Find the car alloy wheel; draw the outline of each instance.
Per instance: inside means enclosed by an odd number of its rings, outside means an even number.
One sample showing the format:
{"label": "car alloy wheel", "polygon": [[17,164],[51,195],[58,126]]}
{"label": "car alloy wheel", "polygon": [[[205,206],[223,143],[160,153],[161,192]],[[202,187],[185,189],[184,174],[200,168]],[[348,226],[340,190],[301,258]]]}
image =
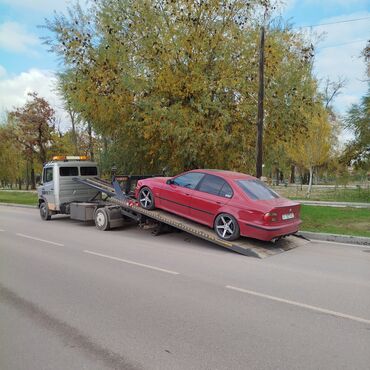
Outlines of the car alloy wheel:
{"label": "car alloy wheel", "polygon": [[218,215],[215,221],[215,223],[214,228],[218,236],[222,239],[231,241],[237,239],[240,235],[239,226],[237,222],[233,216],[226,214],[222,214]]}
{"label": "car alloy wheel", "polygon": [[154,198],[152,192],[148,187],[145,187],[141,189],[139,195],[139,200],[141,207],[145,209],[150,210],[154,209]]}

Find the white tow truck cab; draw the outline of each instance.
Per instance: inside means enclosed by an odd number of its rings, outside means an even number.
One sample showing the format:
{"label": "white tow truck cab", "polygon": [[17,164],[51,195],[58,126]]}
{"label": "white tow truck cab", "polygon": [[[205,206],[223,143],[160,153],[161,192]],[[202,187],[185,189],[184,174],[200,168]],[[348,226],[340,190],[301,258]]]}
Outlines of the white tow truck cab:
{"label": "white tow truck cab", "polygon": [[86,156],[54,156],[52,161],[44,165],[41,183],[37,190],[38,192],[38,202],[41,217],[46,220],[50,219],[51,215],[60,213],[65,214],[70,214],[70,204],[75,201],[81,202],[88,201],[100,194],[94,189],[72,179],[77,178],[89,178],[99,176],[98,168],[96,163],[88,160]]}

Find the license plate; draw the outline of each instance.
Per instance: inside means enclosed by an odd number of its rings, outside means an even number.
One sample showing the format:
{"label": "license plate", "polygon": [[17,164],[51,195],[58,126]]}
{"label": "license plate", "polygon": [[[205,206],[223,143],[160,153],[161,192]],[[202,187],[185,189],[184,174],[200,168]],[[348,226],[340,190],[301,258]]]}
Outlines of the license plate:
{"label": "license plate", "polygon": [[289,213],[287,214],[283,214],[282,217],[283,220],[286,220],[294,218],[294,213]]}

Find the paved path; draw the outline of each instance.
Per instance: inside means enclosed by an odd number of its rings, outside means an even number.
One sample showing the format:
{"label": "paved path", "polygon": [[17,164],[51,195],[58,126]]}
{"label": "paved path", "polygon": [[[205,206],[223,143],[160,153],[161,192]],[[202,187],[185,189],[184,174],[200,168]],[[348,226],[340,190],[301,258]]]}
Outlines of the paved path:
{"label": "paved path", "polygon": [[321,206],[340,207],[344,207],[363,208],[369,208],[370,210],[370,203],[347,202],[340,202],[322,201],[298,200],[296,201],[302,203],[300,204],[309,205]]}
{"label": "paved path", "polygon": [[242,256],[181,233],[153,237],[149,232],[131,226],[103,233],[93,227],[61,217],[49,222],[40,221],[37,210],[0,206],[0,357],[2,370],[63,369],[316,369],[367,369],[370,362],[370,248],[343,246],[312,242],[288,252],[262,260]]}

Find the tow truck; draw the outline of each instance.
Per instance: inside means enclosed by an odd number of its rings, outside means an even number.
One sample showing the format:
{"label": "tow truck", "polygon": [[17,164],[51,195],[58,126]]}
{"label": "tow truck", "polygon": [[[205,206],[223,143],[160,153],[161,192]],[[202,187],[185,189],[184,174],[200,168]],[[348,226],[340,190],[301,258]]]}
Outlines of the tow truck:
{"label": "tow truck", "polygon": [[103,231],[124,226],[127,222],[133,222],[145,229],[151,229],[154,235],[158,235],[176,230],[183,231],[235,252],[248,256],[263,258],[293,249],[307,242],[294,235],[282,239],[275,243],[260,241],[248,238],[241,238],[231,242],[219,238],[212,229],[194,222],[162,210],[146,210],[141,207],[134,196],[134,189],[138,180],[150,177],[156,177],[162,175],[117,175],[115,170],[112,171],[112,177],[111,181],[100,178],[97,163],[89,160],[86,156],[54,156],[52,160],[44,165],[41,183],[38,189],[38,203],[41,219],[45,221],[51,220],[52,216],[59,214],[69,215],[72,220],[88,222],[94,221],[96,228]]}

